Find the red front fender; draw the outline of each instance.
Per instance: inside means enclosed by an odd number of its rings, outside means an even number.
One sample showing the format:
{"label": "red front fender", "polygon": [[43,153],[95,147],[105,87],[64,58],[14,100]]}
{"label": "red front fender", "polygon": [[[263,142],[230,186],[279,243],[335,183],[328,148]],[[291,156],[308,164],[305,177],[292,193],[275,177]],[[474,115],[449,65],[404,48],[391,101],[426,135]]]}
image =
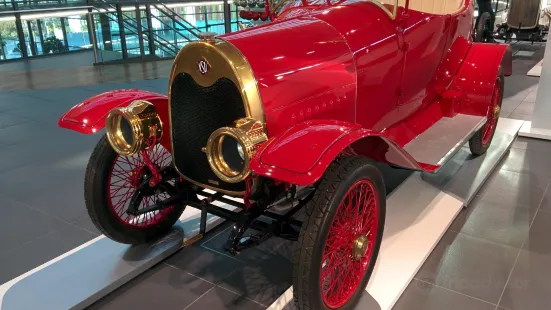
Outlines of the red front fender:
{"label": "red front fender", "polygon": [[168,98],[163,95],[151,92],[134,89],[128,90],[117,90],[111,91],[92,97],[81,103],[75,106],[62,115],[58,123],[60,127],[72,130],[85,134],[93,134],[103,129],[107,115],[114,108],[127,106],[132,102],[136,100],[146,100],[152,102],[155,106],[161,118],[164,122],[168,122],[168,110],[167,106]]}
{"label": "red front fender", "polygon": [[415,170],[425,170],[408,153],[392,141],[377,132],[362,128],[358,125],[334,120],[315,120],[301,123],[291,128],[279,136],[272,138],[260,148],[250,163],[250,168],[254,173],[290,183],[300,185],[310,185],[318,181],[335,158],[348,148],[354,153],[372,158],[377,161]]}
{"label": "red front fender", "polygon": [[168,112],[168,99],[165,95],[134,89],[129,90],[120,90],[110,91],[93,97],[75,106],[65,113],[60,119],[58,123],[60,127],[76,131],[85,134],[93,134],[103,129],[105,126],[106,117],[111,110],[115,108],[127,106],[136,100],[145,100],[150,102],[154,105],[159,116],[163,124],[163,134],[160,142],[167,151],[171,152],[169,117]]}

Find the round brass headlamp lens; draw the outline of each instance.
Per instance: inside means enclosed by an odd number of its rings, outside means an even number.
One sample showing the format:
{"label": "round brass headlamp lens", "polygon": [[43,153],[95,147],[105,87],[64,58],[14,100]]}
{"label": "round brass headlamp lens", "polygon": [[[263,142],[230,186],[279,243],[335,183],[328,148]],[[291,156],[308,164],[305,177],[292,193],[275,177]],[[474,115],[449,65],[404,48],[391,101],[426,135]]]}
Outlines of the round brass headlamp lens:
{"label": "round brass headlamp lens", "polygon": [[236,183],[244,180],[250,175],[249,163],[259,145],[267,140],[267,136],[264,131],[262,123],[251,119],[242,119],[235,122],[235,127],[224,127],[217,130],[212,133],[207,143],[206,150],[208,161],[214,173],[223,181],[230,183]]}
{"label": "round brass headlamp lens", "polygon": [[149,146],[158,143],[162,136],[162,123],[153,104],[149,102],[140,100],[132,102],[128,107],[113,109],[108,115],[106,121],[106,134],[109,141],[114,150],[119,154],[125,156],[130,156]]}

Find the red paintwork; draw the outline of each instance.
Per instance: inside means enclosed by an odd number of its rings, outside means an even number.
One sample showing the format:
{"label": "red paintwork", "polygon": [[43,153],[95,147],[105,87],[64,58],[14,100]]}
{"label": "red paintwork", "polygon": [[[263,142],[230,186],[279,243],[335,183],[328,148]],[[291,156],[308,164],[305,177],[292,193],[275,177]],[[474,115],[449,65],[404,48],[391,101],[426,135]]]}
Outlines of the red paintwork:
{"label": "red paintwork", "polygon": [[[330,309],[339,309],[348,303],[358,289],[365,289],[360,284],[372,262],[374,252],[377,242],[380,213],[380,198],[372,181],[365,179],[358,181],[349,188],[334,214],[323,249],[320,272],[320,289],[324,305]],[[340,268],[344,262],[349,261],[351,257],[355,257],[355,241],[360,236],[367,237],[368,247],[361,258],[348,263],[346,272],[342,272]]]}
{"label": "red paintwork", "polygon": [[[344,151],[352,151],[383,162],[411,169],[434,172],[441,167],[425,163],[418,163],[402,148],[443,117],[452,117],[459,113],[486,116],[499,67],[503,68],[505,75],[510,75],[512,62],[510,48],[506,45],[472,43],[471,37],[474,9],[474,0],[465,0],[465,7],[456,14],[434,15],[399,7],[396,19],[391,19],[383,9],[370,1],[354,0],[339,1],[314,0],[298,0],[287,5],[272,23],[220,36],[240,50],[252,67],[264,106],[266,125],[270,140],[256,154],[250,165],[253,172],[289,183],[307,185],[317,181],[334,158]],[[102,127],[105,115],[112,108],[130,103],[131,98],[108,101],[95,99],[68,112],[69,117],[62,119],[61,126],[88,133]],[[167,120],[166,97],[154,99],[163,120]],[[93,128],[83,123],[83,117],[94,119]],[[161,142],[168,148],[170,144],[166,134]]]}
{"label": "red paintwork", "polygon": [[[294,126],[279,136],[272,138],[258,150],[250,164],[251,170],[258,174],[274,178],[298,185],[310,185],[317,181],[335,158],[349,147],[357,154],[368,156],[375,160],[396,165],[414,170],[425,170],[412,157],[393,142],[375,131],[363,128],[357,124],[331,120],[312,120]],[[292,169],[303,171],[299,172]]]}
{"label": "red paintwork", "polygon": [[[491,140],[493,136],[495,128],[497,124],[499,115],[496,116],[494,113],[488,113],[488,119],[486,123],[483,128],[482,143],[485,147]],[[500,105],[501,101],[502,94],[501,85],[501,81],[498,79],[494,88],[491,104],[489,108],[491,111]]]}
{"label": "red paintwork", "polygon": [[[131,215],[126,212],[131,199],[135,193],[137,188],[141,183],[141,178],[148,164],[146,160],[150,161],[153,166],[162,168],[171,165],[171,155],[169,151],[160,146],[156,146],[145,151],[129,157],[117,155],[113,164],[107,180],[107,195],[108,207],[116,219],[122,224],[128,227],[138,229],[146,229],[157,226],[168,216],[174,211],[173,205],[157,212],[153,212],[137,217]],[[150,196],[143,197],[138,206],[138,210],[147,207],[158,201],[169,198],[168,193],[156,193]],[[140,156],[147,153],[147,157]]]}
{"label": "red paintwork", "polygon": [[[412,169],[434,172],[441,167],[425,163],[418,163],[402,149],[408,143],[443,117],[452,117],[459,113],[486,115],[499,64],[503,66],[506,74],[510,74],[511,61],[508,46],[499,44],[483,46],[471,42],[474,1],[466,0],[464,9],[452,15],[434,15],[399,7],[397,19],[393,20],[380,8],[371,2],[351,0],[332,6],[318,4],[305,6],[289,4],[287,9],[271,24],[221,37],[238,47],[247,58],[256,75],[264,104],[270,143],[258,152],[251,164],[251,168],[255,173],[297,184],[310,184],[318,180],[335,157],[353,141],[352,150],[381,161]],[[262,37],[271,44],[256,45],[252,42]],[[340,128],[331,121],[347,123]],[[325,120],[321,122],[303,122],[309,120]],[[291,37],[294,45],[288,44]]]}
{"label": "red paintwork", "polygon": [[169,152],[171,151],[170,134],[169,136],[170,129],[168,125],[168,98],[164,95],[142,90],[131,89],[129,90],[118,90],[106,92],[90,98],[72,108],[63,115],[61,117],[58,123],[60,127],[76,131],[85,134],[94,134],[101,130],[105,127],[105,121],[108,114],[112,109],[127,106],[136,100],[144,100],[153,103],[163,123],[163,135],[160,142]]}

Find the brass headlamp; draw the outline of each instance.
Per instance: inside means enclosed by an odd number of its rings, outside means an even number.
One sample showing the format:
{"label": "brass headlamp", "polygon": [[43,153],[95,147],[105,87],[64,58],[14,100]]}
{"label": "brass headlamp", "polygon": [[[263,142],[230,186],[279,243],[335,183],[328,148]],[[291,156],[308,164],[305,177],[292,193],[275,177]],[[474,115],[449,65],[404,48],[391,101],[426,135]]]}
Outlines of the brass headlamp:
{"label": "brass headlamp", "polygon": [[130,156],[135,154],[141,150],[158,143],[162,136],[162,123],[153,104],[142,100],[132,102],[128,107],[113,109],[108,115],[106,121],[106,134],[109,141],[115,152],[124,156]]}
{"label": "brass headlamp", "polygon": [[216,175],[222,180],[229,183],[236,183],[244,180],[250,175],[249,163],[261,143],[267,141],[267,137],[262,122],[249,118],[244,118],[236,121],[234,127],[223,127],[213,132],[208,140],[206,148],[206,154],[211,168]]}

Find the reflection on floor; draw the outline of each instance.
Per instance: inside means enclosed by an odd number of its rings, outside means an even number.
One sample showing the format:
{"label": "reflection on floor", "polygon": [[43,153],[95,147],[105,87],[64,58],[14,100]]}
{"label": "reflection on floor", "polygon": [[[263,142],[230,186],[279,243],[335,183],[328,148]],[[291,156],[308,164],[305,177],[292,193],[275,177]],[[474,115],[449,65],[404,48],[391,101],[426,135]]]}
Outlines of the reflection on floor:
{"label": "reflection on floor", "polygon": [[[84,66],[56,68],[34,65],[30,71],[0,69],[0,212],[0,283],[5,282],[99,235],[85,213],[83,202],[83,175],[88,158],[99,136],[84,136],[57,128],[57,118],[69,107],[88,97],[109,89],[140,88],[166,93],[171,61],[99,67]],[[429,310],[468,309],[532,310],[547,309],[551,294],[551,244],[547,241],[551,232],[551,193],[548,189],[551,178],[551,166],[548,159],[551,153],[551,143],[520,138],[471,205],[456,220],[397,304],[395,309]],[[291,281],[290,243],[276,238],[261,247],[247,251],[234,258],[223,254],[220,246],[228,232],[225,226],[207,236],[202,243],[185,249],[91,307],[97,309],[263,309],[287,289]],[[534,57],[515,56],[514,75],[506,79],[503,117],[529,119],[539,79],[525,75],[542,57],[543,50],[536,47],[514,45],[514,49],[535,50]]]}
{"label": "reflection on floor", "polygon": [[94,62],[90,57],[90,52],[79,52],[79,53],[28,60],[24,62],[0,64],[0,91],[11,91],[60,88],[111,83],[127,82],[165,78],[169,76],[172,64],[171,60],[164,61],[97,66],[90,65]]}

